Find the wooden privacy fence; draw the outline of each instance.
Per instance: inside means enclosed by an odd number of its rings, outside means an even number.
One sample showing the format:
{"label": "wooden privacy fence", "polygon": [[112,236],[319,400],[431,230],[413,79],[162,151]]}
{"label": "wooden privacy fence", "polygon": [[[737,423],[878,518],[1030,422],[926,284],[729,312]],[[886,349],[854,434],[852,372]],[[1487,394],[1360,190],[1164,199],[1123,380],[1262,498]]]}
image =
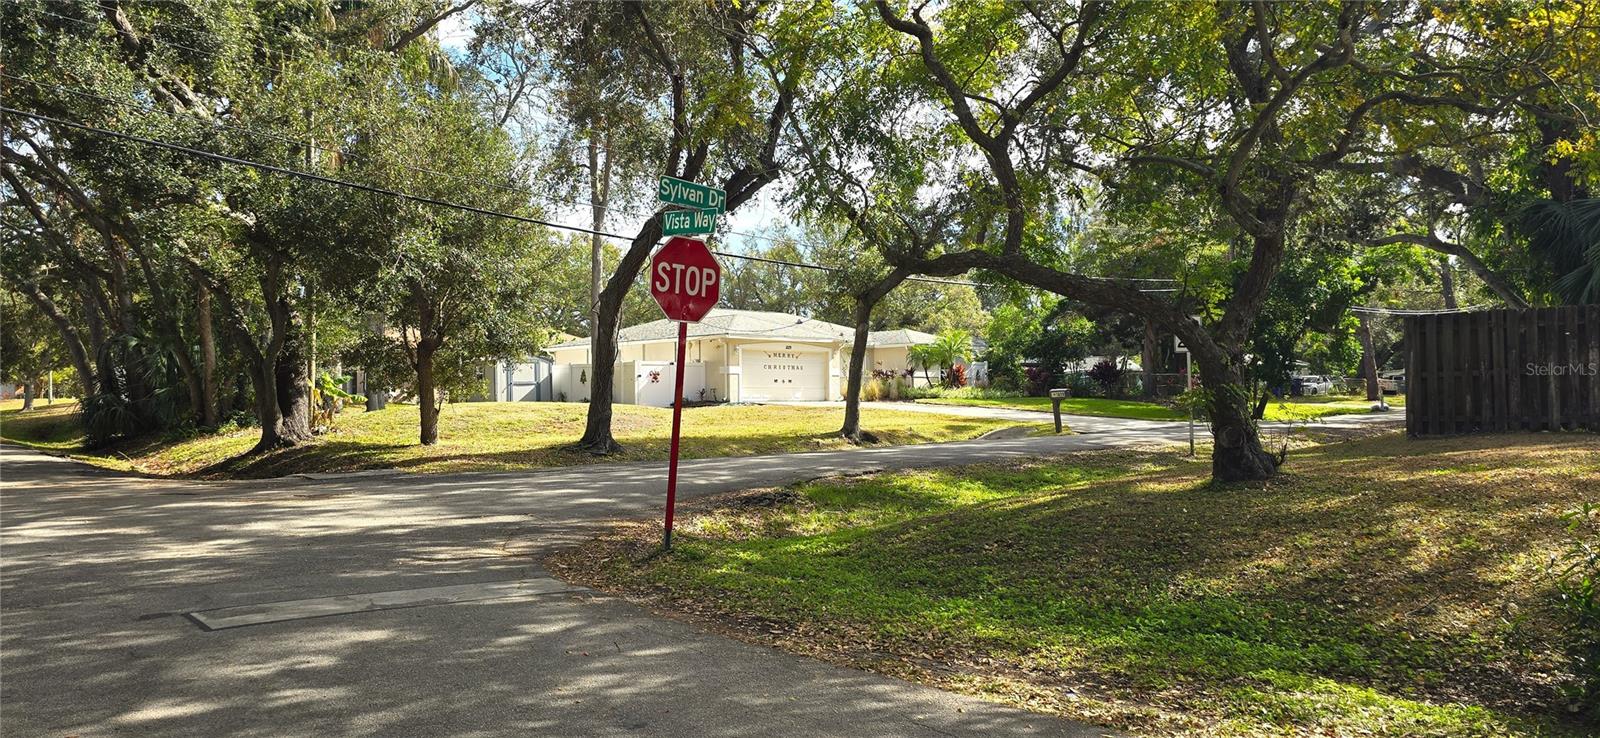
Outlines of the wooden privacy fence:
{"label": "wooden privacy fence", "polygon": [[1511,309],[1448,314],[1408,316],[1405,320],[1407,391],[1407,431],[1411,436],[1442,435],[1511,430],[1600,430],[1600,304],[1532,309]]}

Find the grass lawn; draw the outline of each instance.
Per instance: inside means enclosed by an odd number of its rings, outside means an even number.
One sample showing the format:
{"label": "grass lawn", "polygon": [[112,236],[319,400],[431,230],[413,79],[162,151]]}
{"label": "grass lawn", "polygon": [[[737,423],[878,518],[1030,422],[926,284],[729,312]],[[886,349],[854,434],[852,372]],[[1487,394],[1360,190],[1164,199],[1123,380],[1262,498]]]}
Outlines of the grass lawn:
{"label": "grass lawn", "polygon": [[[1334,415],[1368,413],[1374,403],[1357,396],[1319,396],[1315,397],[1298,397],[1269,403],[1263,414],[1266,421],[1303,421]],[[1067,398],[1062,401],[1062,413],[1092,416],[1156,420],[1174,420],[1188,417],[1181,411],[1161,404],[1132,400],[1117,400],[1101,398]],[[991,407],[1051,412],[1051,400],[1046,397],[977,398],[927,398],[916,401],[921,403]],[[1389,397],[1389,404],[1397,408],[1404,408],[1404,399]]]}
{"label": "grass lawn", "polygon": [[1030,462],[826,480],[699,501],[683,512],[674,554],[654,557],[658,523],[632,523],[549,562],[562,577],[615,591],[743,638],[989,698],[1150,735],[1350,735],[1416,736],[1593,735],[1569,723],[1559,692],[1564,670],[1542,567],[1562,534],[1557,513],[1600,498],[1600,437],[1589,435],[1503,435],[1417,442],[1389,434],[1363,440],[1300,447],[1272,483],[1209,487],[1207,465],[1170,452],[1098,451]]}
{"label": "grass lawn", "polygon": [[[1188,417],[1176,409],[1155,403],[1130,400],[1117,400],[1101,398],[1081,398],[1076,397],[1062,399],[1062,412],[1066,414],[1157,420],[1174,420]],[[952,398],[929,398],[917,400],[918,403],[1003,408],[1049,412],[1053,409],[1049,397],[978,398],[956,397]]]}
{"label": "grass lawn", "polygon": [[[332,431],[303,446],[285,449],[222,467],[213,467],[251,448],[259,434],[255,427],[181,438],[149,438],[126,442],[99,453],[82,452],[74,405],[58,404],[53,408],[28,412],[0,411],[0,438],[56,452],[64,452],[110,467],[160,475],[205,474],[215,476],[269,477],[295,473],[394,468],[415,472],[487,471],[593,463],[596,457],[563,449],[582,435],[587,405],[574,403],[471,403],[447,405],[440,416],[440,443],[429,448],[417,445],[418,413],[416,406],[396,405],[376,413],[348,410],[337,419]],[[842,408],[789,406],[714,406],[684,410],[682,453],[685,458],[739,456],[848,447],[833,434],[842,420]],[[1022,425],[1014,421],[954,417],[871,407],[863,409],[862,424],[886,444],[909,444],[969,439],[997,429]],[[624,461],[665,459],[668,453],[671,409],[618,404],[614,409],[613,431],[627,452],[609,459]]]}

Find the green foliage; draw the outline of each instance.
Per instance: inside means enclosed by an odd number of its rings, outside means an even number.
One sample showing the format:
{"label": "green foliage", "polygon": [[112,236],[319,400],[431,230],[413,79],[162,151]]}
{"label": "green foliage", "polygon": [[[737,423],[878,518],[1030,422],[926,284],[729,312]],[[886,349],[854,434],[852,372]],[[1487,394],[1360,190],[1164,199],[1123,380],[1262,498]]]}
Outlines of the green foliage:
{"label": "green foliage", "polygon": [[[1508,627],[1496,615],[1534,608],[1541,592],[1521,584],[1537,576],[1538,552],[1555,542],[1555,530],[1538,522],[1550,499],[1579,494],[1595,479],[1594,440],[1576,433],[1565,437],[1471,438],[1421,444],[1393,436],[1310,447],[1293,457],[1294,472],[1243,494],[1218,494],[1205,480],[1205,468],[1180,453],[1093,452],[1052,459],[806,482],[780,494],[713,505],[681,518],[679,548],[671,557],[637,555],[658,529],[647,525],[588,545],[580,554],[555,562],[567,576],[611,590],[660,596],[663,603],[694,603],[700,617],[711,616],[782,648],[819,648],[924,681],[1002,699],[1027,699],[1033,708],[1160,735],[1577,736],[1587,732],[1569,723],[1546,674],[1554,654],[1549,623],[1531,619]],[[1087,674],[1117,689],[1060,696],[1061,685]],[[1506,468],[1524,469],[1530,483],[1511,490],[1503,485]]]}
{"label": "green foliage", "polygon": [[1111,359],[1103,359],[1098,362],[1086,373],[1088,378],[1100,385],[1102,393],[1107,397],[1115,397],[1126,372]]}
{"label": "green foliage", "polygon": [[1521,223],[1534,251],[1547,259],[1556,276],[1552,291],[1567,304],[1590,304],[1600,302],[1600,198],[1588,198],[1564,203],[1552,200],[1539,200],[1524,207]]}
{"label": "green foliage", "polygon": [[1553,582],[1557,598],[1557,606],[1564,619],[1567,653],[1576,682],[1572,692],[1574,700],[1591,720],[1600,721],[1600,504],[1586,501],[1581,507],[1565,512],[1560,516],[1566,536],[1561,548],[1547,565],[1547,573]]}
{"label": "green foliage", "polygon": [[58,334],[46,318],[11,289],[0,291],[0,379],[20,385],[26,384],[34,396],[41,396],[46,374],[52,370],[64,367],[67,362]]}

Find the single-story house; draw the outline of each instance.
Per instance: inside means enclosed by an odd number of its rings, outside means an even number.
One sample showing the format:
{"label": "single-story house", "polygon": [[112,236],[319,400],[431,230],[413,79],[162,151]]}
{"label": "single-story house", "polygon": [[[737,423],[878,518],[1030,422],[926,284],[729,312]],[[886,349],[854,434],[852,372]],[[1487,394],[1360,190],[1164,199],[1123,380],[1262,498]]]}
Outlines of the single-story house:
{"label": "single-story house", "polygon": [[[744,402],[817,401],[840,399],[854,333],[851,327],[785,313],[714,308],[702,321],[688,325],[684,393],[689,400]],[[672,405],[677,324],[664,319],[622,329],[618,336],[619,357],[612,395],[617,403],[668,406]],[[557,401],[588,401],[592,359],[589,339],[578,339],[551,346],[553,388]],[[907,351],[911,345],[933,343],[935,335],[903,329],[869,333],[867,369],[903,371],[910,367]],[[919,371],[915,381],[924,382]]]}

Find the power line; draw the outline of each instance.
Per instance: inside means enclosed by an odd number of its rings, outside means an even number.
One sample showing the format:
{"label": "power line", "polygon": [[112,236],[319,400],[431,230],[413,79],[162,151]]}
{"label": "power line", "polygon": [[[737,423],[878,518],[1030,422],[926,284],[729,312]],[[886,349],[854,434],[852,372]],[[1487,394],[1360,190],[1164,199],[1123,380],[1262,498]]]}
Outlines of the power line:
{"label": "power line", "polygon": [[[624,235],[567,225],[536,218],[483,208],[350,181],[228,155],[122,132],[114,131],[28,111],[0,106],[2,112],[69,127],[98,135],[107,136],[224,163],[249,167],[282,175],[297,177],[332,185],[346,187],[434,206],[450,208],[487,216],[503,218],[550,228],[606,237],[631,242],[633,238]],[[839,271],[839,268],[715,250],[713,254],[724,257],[820,271]],[[907,281],[956,286],[981,287],[983,283],[959,280],[912,276]],[[1172,292],[1176,289],[1139,289],[1146,293]]]}
{"label": "power line", "polygon": [[[0,71],[0,77],[27,83],[39,88],[52,88],[65,93],[120,106],[127,109],[210,126],[214,128],[238,131],[250,135],[308,147],[314,150],[332,151],[350,159],[371,161],[371,155],[358,153],[335,146],[319,146],[312,140],[305,140],[283,133],[216,121],[207,121],[196,117],[173,114],[154,107],[95,93],[58,83],[50,83],[27,77]],[[593,202],[542,194],[530,187],[520,187],[493,182],[479,178],[432,169],[400,162],[399,167],[411,171],[478,184],[498,190],[520,194],[549,205],[562,204],[594,208],[646,219],[652,214],[639,209],[597,204]],[[779,240],[772,237],[738,231],[727,231],[734,234],[775,242]]]}
{"label": "power line", "polygon": [[[494,211],[369,186],[214,153],[62,120],[53,121],[104,135],[110,135],[237,165],[252,166],[281,174],[300,175],[328,183],[344,185],[441,206],[452,207],[488,215]],[[345,157],[359,159],[367,157],[338,147],[317,146],[314,141],[295,138],[284,134],[214,121],[212,126],[317,149],[336,152]],[[402,169],[475,183],[503,191],[522,194],[536,200],[540,197],[532,188],[512,186],[402,163]],[[641,218],[650,217],[645,210],[544,195],[547,205],[555,202],[604,210]],[[49,83],[61,91],[149,113],[165,114],[155,108],[109,97],[55,83]],[[501,216],[571,231],[631,241],[630,237],[499,212]],[[724,252],[713,252],[719,255],[801,268],[830,270],[834,268]],[[98,31],[102,28],[103,19],[82,19],[41,10],[44,15],[88,26]],[[912,281],[980,287],[982,283],[911,276]],[[1177,283],[1178,280],[1161,278],[1093,277],[1108,281]],[[727,233],[773,243],[779,242],[780,238],[730,229]],[[214,34],[210,30],[158,19],[152,24]],[[244,66],[288,76],[284,68],[253,62],[244,62]],[[158,42],[203,55],[210,52],[166,39],[156,38]],[[45,82],[0,71],[0,76],[43,87]],[[270,55],[274,51],[251,40],[250,48]],[[1142,292],[1173,292],[1175,289],[1141,289]],[[323,52],[332,53],[331,47],[319,40]],[[16,114],[41,117],[24,111],[9,109]],[[200,124],[206,122],[197,118],[186,118]],[[285,56],[299,62],[298,56]]]}
{"label": "power line", "polygon": [[1358,306],[1349,308],[1352,312],[1375,315],[1416,316],[1452,314],[1471,312],[1494,308],[1493,304],[1481,304],[1464,308],[1444,309],[1410,309],[1370,307]]}
{"label": "power line", "polygon": [[[138,143],[205,159],[354,189],[434,206],[450,208],[492,217],[498,217],[551,228],[601,236],[631,242],[632,237],[584,228],[408,193],[222,154],[173,143],[98,127],[0,105],[0,111],[95,134]],[[713,251],[717,256],[826,271],[839,271],[834,267],[800,263],[721,251]],[[967,286],[983,286],[979,283],[924,277],[910,277],[908,281]]]}
{"label": "power line", "polygon": [[0,111],[80,130],[186,154],[215,161],[346,187],[436,206],[452,208],[488,216],[505,218],[548,227],[626,239],[624,236],[550,222],[545,220],[482,208],[349,181],[275,165],[226,155],[173,143],[106,129],[0,105]]}
{"label": "power line", "polygon": [[[198,118],[170,114],[155,108],[56,83],[50,83],[1,71],[0,76],[43,88],[47,85],[63,92],[120,106],[131,110],[185,120],[219,129],[233,130],[255,136],[337,153],[346,158],[370,161],[370,156],[334,146],[319,146],[312,140],[303,140],[286,134],[216,121],[208,122]],[[644,210],[540,194],[529,187],[519,187],[492,182],[478,178],[407,164],[399,164],[401,169],[473,183],[500,190],[524,195],[534,200],[542,200],[547,204],[560,203],[603,210],[639,218],[653,217]],[[793,267],[827,270],[834,268],[724,252],[713,252],[720,255]],[[588,234],[631,240],[625,236],[560,224],[538,221],[542,224]],[[1092,277],[1108,281],[1175,283],[1179,281],[1166,278]],[[912,281],[963,286],[983,286],[979,283],[912,276]],[[726,233],[773,243],[781,242],[780,238],[751,232],[728,229]],[[1178,291],[1174,289],[1143,289],[1139,291],[1151,293]],[[241,164],[247,160],[240,159],[229,163]],[[155,139],[143,142],[155,145]],[[68,20],[79,20],[57,15]],[[202,151],[194,149],[186,153]]]}

